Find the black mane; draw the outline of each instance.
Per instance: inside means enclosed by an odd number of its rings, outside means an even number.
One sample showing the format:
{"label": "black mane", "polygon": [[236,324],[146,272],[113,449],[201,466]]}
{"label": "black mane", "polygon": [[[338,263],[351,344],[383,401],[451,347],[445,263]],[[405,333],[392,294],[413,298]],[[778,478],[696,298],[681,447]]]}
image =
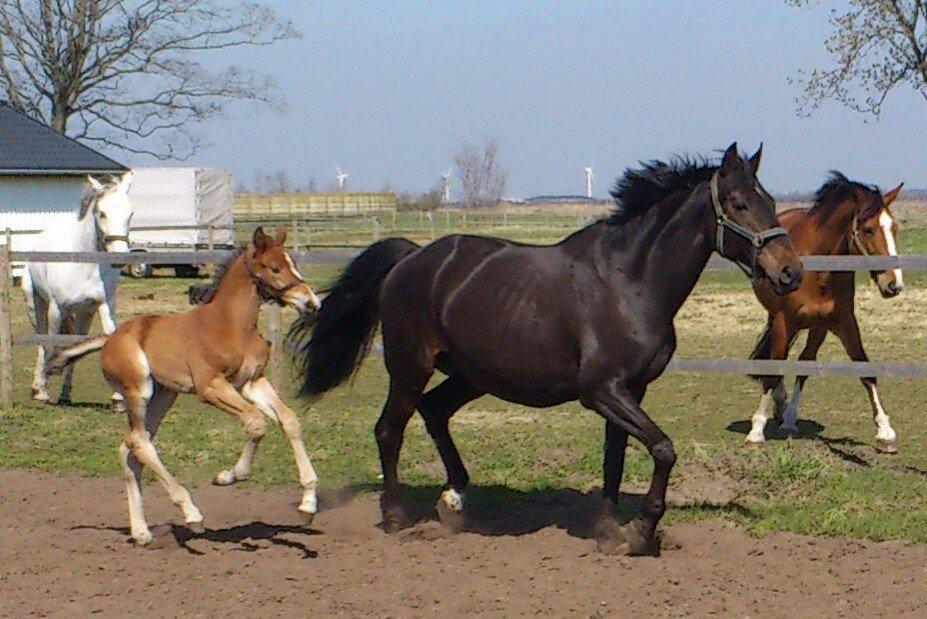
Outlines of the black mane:
{"label": "black mane", "polygon": [[879,187],[851,180],[839,171],[831,170],[826,181],[816,192],[813,205],[808,213],[826,217],[840,204],[846,200],[854,199],[854,191],[859,190],[870,199],[866,206],[862,216],[867,217],[874,210],[882,207],[882,193]]}
{"label": "black mane", "polygon": [[629,169],[616,181],[614,189],[610,193],[617,205],[606,221],[612,224],[622,223],[640,214],[654,204],[679,191],[686,189],[690,190],[700,183],[709,180],[718,166],[702,157],[676,156],[666,162],[655,160],[641,163],[641,169]]}
{"label": "black mane", "polygon": [[188,296],[191,304],[205,304],[210,302],[213,298],[220,282],[227,272],[231,265],[247,248],[247,246],[241,246],[234,251],[229,257],[216,267],[215,273],[212,280],[206,283],[191,285],[188,289]]}

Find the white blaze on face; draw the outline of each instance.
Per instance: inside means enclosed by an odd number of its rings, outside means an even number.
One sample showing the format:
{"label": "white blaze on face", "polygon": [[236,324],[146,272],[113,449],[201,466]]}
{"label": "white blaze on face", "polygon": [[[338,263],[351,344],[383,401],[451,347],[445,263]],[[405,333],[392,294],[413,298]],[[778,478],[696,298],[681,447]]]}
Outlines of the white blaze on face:
{"label": "white blaze on face", "polygon": [[[897,250],[892,227],[894,222],[892,217],[887,210],[883,209],[879,218],[879,223],[884,235],[889,256],[897,256]],[[903,286],[903,275],[901,269],[896,269],[893,271],[896,286],[899,287]]]}
{"label": "white blaze on face", "polygon": [[296,267],[292,259],[288,253],[285,253],[285,259],[291,271],[292,275],[300,281],[302,282],[306,281],[304,279]]}

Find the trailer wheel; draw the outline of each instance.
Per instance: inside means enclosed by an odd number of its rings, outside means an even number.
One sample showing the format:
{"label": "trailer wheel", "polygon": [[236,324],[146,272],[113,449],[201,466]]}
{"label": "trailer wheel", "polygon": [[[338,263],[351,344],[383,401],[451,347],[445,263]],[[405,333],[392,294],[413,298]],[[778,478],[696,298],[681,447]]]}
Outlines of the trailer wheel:
{"label": "trailer wheel", "polygon": [[195,265],[177,265],[174,267],[175,275],[180,278],[195,278],[199,277],[199,268]]}
{"label": "trailer wheel", "polygon": [[[126,266],[125,271],[129,276],[135,279],[143,279],[151,276],[153,268],[151,265],[144,263],[134,263]],[[143,250],[134,250],[137,252]]]}

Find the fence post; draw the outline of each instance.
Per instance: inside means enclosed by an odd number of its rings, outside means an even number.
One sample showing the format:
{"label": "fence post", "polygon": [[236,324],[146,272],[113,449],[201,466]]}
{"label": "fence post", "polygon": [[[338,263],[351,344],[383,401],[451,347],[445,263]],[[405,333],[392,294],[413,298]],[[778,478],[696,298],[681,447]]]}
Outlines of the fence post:
{"label": "fence post", "polygon": [[13,380],[12,363],[12,333],[10,300],[12,284],[11,261],[11,231],[6,229],[6,243],[0,251],[0,410],[0,417],[12,406],[12,384]]}
{"label": "fence post", "polygon": [[282,310],[280,306],[276,304],[271,304],[268,308],[268,322],[270,341],[270,356],[268,366],[268,373],[270,381],[274,386],[279,388],[281,386],[282,372],[282,346],[283,342],[282,325]]}

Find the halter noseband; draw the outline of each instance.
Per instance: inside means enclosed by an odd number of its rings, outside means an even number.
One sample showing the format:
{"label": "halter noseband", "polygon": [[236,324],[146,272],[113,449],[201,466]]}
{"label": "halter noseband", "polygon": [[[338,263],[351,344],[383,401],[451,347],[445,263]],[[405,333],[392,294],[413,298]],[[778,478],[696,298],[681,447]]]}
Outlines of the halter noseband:
{"label": "halter noseband", "polygon": [[[782,227],[777,226],[761,232],[756,232],[745,227],[731,219],[724,213],[720,199],[718,185],[719,173],[716,169],[709,182],[711,202],[716,216],[716,250],[723,256],[731,260],[749,276],[753,277],[757,264],[760,251],[767,243],[776,238],[784,236],[788,236],[788,232]],[[724,255],[724,233],[725,229],[750,243],[752,250],[749,263]]]}
{"label": "halter noseband", "polygon": [[283,296],[290,290],[297,286],[302,282],[294,282],[287,285],[280,289],[274,288],[258,277],[249,269],[249,274],[254,284],[259,297],[264,302],[275,302],[279,305],[284,305],[283,300]]}

